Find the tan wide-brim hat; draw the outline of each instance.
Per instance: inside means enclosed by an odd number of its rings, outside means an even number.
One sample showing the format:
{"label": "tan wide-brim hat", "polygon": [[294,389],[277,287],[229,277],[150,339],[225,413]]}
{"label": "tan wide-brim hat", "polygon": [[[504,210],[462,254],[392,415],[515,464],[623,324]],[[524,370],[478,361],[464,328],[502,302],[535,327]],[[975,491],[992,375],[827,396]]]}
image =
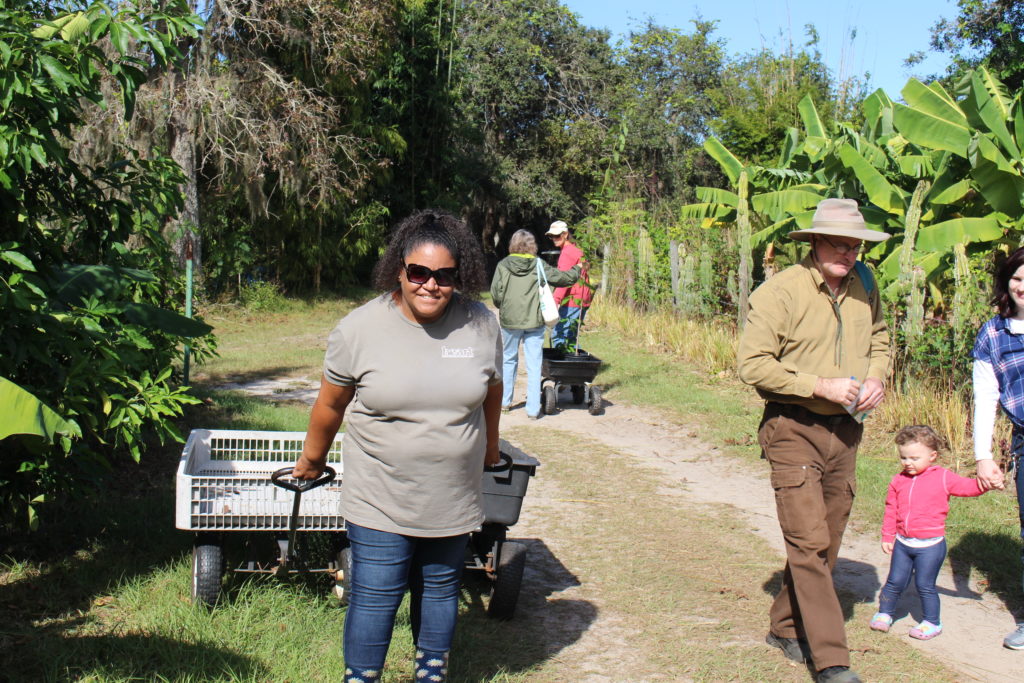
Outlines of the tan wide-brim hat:
{"label": "tan wide-brim hat", "polygon": [[811,236],[816,234],[843,237],[873,242],[881,242],[892,236],[888,233],[867,227],[856,200],[831,198],[819,202],[812,220],[812,228],[793,231],[787,234],[792,240],[809,241]]}

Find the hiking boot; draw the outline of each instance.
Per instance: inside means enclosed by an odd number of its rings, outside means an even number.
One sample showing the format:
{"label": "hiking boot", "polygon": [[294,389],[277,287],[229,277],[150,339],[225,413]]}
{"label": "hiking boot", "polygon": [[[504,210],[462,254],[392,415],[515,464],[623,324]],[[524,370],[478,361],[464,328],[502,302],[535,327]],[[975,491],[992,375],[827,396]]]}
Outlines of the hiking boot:
{"label": "hiking boot", "polygon": [[915,627],[909,630],[909,637],[921,640],[929,640],[941,634],[942,632],[942,624],[934,624],[928,621],[922,621]]}
{"label": "hiking boot", "polygon": [[806,641],[802,641],[796,638],[786,638],[777,636],[769,631],[765,639],[766,644],[780,649],[787,658],[798,663],[804,663],[810,659]]}
{"label": "hiking boot", "polygon": [[846,666],[830,666],[818,672],[815,679],[817,683],[863,683],[858,675]]}
{"label": "hiking boot", "polygon": [[1003,646],[1009,649],[1018,650],[1024,649],[1024,623],[1019,623],[1015,631],[1007,635],[1004,639]]}

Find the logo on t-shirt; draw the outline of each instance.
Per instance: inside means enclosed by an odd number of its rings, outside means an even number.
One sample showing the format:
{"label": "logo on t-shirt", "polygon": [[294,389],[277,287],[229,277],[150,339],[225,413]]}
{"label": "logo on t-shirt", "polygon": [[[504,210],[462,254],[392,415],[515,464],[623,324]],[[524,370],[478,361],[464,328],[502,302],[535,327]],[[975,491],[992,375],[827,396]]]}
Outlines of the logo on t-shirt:
{"label": "logo on t-shirt", "polygon": [[474,351],[473,347],[458,348],[442,346],[442,358],[474,358]]}

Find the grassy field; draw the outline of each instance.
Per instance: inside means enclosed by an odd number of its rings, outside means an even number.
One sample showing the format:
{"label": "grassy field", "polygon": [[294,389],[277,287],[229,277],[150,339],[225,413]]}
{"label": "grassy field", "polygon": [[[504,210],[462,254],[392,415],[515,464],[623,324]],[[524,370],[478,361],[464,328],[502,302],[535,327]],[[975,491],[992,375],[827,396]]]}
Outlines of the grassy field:
{"label": "grassy field", "polygon": [[[0,665],[5,681],[325,681],[338,679],[343,610],[333,605],[325,581],[282,583],[269,577],[230,582],[225,603],[210,611],[189,602],[191,536],[173,529],[173,478],[179,446],[147,453],[141,465],[125,461],[101,496],[45,510],[42,530],[30,538],[9,539],[0,572]],[[589,578],[602,604],[622,615],[623,631],[640,650],[643,670],[675,672],[697,680],[806,680],[806,672],[787,666],[759,643],[767,597],[761,586],[768,561],[778,561],[752,534],[745,535],[743,552],[713,548],[722,528],[745,533],[727,508],[666,516],[653,481],[596,444],[582,443],[608,478],[629,482],[630,493],[612,497],[581,520],[566,512],[552,531],[570,542],[576,537],[599,538],[574,548],[575,571]],[[219,383],[266,377],[319,377],[326,333],[356,301],[291,302],[283,311],[255,314],[227,306],[207,312],[221,339],[220,357],[199,369],[197,385],[207,403],[189,413],[184,427],[304,430],[309,407],[297,404],[269,404],[238,393],[212,389]],[[759,403],[725,371],[698,370],[646,333],[632,336],[606,324],[586,329],[582,345],[606,360],[600,379],[610,398],[664,409],[726,453],[756,462],[758,454],[752,438],[759,415]],[[452,672],[457,681],[573,681],[577,663],[553,654],[542,624],[526,620],[494,622],[482,612],[484,586],[467,580]],[[950,519],[951,562],[985,573],[995,591],[1011,601],[1020,601],[1015,514],[1009,494],[999,493],[956,505]],[[888,433],[869,421],[867,442],[859,466],[860,486],[853,525],[868,529],[878,528],[885,486],[896,469]],[[512,435],[545,461],[545,477],[557,481],[569,499],[595,499],[595,480],[581,475],[563,455],[565,435],[536,430]],[[917,673],[907,680],[954,680],[952,674],[892,639],[857,657],[865,672],[883,672],[886,665]],[[407,680],[412,648],[403,609],[388,662],[388,681]],[[612,680],[644,680],[639,674],[608,672]],[[865,628],[860,621],[851,624],[854,634]]]}

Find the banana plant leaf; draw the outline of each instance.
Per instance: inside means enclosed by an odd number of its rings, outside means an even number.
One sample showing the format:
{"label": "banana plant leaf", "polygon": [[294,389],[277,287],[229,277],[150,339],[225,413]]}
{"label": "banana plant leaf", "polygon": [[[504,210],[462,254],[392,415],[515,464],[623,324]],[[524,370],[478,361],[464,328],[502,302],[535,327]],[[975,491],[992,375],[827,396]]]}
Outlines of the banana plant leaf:
{"label": "banana plant leaf", "polygon": [[862,110],[865,116],[865,135],[870,139],[877,139],[892,135],[894,131],[893,127],[892,110],[893,102],[882,89],[878,89],[866,98],[862,104]]}
{"label": "banana plant leaf", "polygon": [[787,216],[814,208],[825,197],[820,193],[799,189],[788,189],[778,191],[755,194],[751,199],[751,206],[756,212],[768,216],[774,221],[781,221]]}
{"label": "banana plant leaf", "polygon": [[991,214],[983,217],[974,217],[958,218],[931,225],[920,229],[916,239],[916,248],[924,252],[946,252],[956,245],[998,240],[1003,237],[1004,231],[995,216]]}
{"label": "banana plant leaf", "polygon": [[784,136],[783,144],[778,162],[778,167],[787,167],[791,162],[799,144],[799,134],[796,128],[789,127]]}
{"label": "banana plant leaf", "polygon": [[889,183],[881,173],[869,163],[848,143],[844,143],[839,149],[839,156],[844,165],[855,173],[857,178],[861,183],[870,201],[879,207],[893,214],[902,215],[905,211],[905,202],[902,190]]}
{"label": "banana plant leaf", "polygon": [[145,270],[94,265],[71,265],[61,270],[57,277],[56,295],[64,304],[74,304],[86,299],[91,295],[104,295],[108,297],[117,298],[124,290],[128,281],[143,282],[157,282],[156,276]]}
{"label": "banana plant leaf", "polygon": [[950,185],[940,188],[937,183],[929,194],[926,201],[931,204],[948,205],[958,202],[966,196],[972,189],[972,184],[969,179],[965,179]]}
{"label": "banana plant leaf", "polygon": [[[1019,148],[1005,123],[1010,119],[1010,106],[1001,96],[1001,85],[984,70],[989,79],[988,85],[984,82],[980,71],[975,71],[971,76],[967,96],[959,103],[970,123],[977,128],[991,133],[1000,144],[1005,152],[1012,156],[1019,156]],[[996,93],[994,97],[989,88]]]}
{"label": "banana plant leaf", "polygon": [[[876,267],[876,271],[881,281],[887,283],[884,288],[889,292],[897,281],[900,274],[900,261],[903,245],[899,245]],[[941,265],[944,253],[936,252],[928,253],[914,253],[914,265],[920,267],[928,277]]]}
{"label": "banana plant leaf", "polygon": [[983,135],[975,139],[970,146],[969,156],[972,166],[970,174],[975,181],[978,190],[989,204],[996,210],[1009,215],[1018,215],[1021,211],[1021,198],[1024,191],[1024,179],[1005,159],[994,144]]}
{"label": "banana plant leaf", "polygon": [[720,164],[723,170],[729,178],[731,183],[734,185],[738,182],[739,176],[743,169],[743,163],[737,158],[719,141],[716,138],[710,137],[704,141],[704,148],[707,153]]}
{"label": "banana plant leaf", "polygon": [[734,208],[739,206],[739,197],[737,193],[727,190],[717,188],[703,187],[696,187],[695,192],[696,196],[701,202],[711,204],[719,204]]}
{"label": "banana plant leaf", "polygon": [[934,170],[932,166],[931,157],[927,155],[905,155],[897,158],[897,163],[902,173],[911,177],[919,179],[934,175]]}
{"label": "banana plant leaf", "polygon": [[73,436],[81,436],[80,428],[74,423],[66,420],[31,393],[4,377],[0,377],[0,403],[3,407],[4,414],[0,421],[0,440],[16,434],[22,434],[39,436],[52,443],[57,433]]}
{"label": "banana plant leaf", "polygon": [[130,322],[171,335],[189,338],[205,335],[212,331],[212,327],[200,321],[180,315],[172,311],[141,303],[128,303],[119,305],[122,312]]}
{"label": "banana plant leaf", "polygon": [[772,241],[778,241],[789,232],[798,229],[795,218],[790,216],[771,225],[751,235],[750,244],[752,249],[757,249]]}
{"label": "banana plant leaf", "polygon": [[808,137],[827,138],[827,134],[824,126],[821,121],[813,101],[809,94],[803,97],[798,104],[798,109]]}
{"label": "banana plant leaf", "polygon": [[971,134],[964,117],[963,122],[945,120],[933,111],[920,108],[912,108],[896,103],[894,107],[894,123],[900,134],[915,145],[927,148],[946,150],[965,158],[967,157],[967,147],[971,140]]}

